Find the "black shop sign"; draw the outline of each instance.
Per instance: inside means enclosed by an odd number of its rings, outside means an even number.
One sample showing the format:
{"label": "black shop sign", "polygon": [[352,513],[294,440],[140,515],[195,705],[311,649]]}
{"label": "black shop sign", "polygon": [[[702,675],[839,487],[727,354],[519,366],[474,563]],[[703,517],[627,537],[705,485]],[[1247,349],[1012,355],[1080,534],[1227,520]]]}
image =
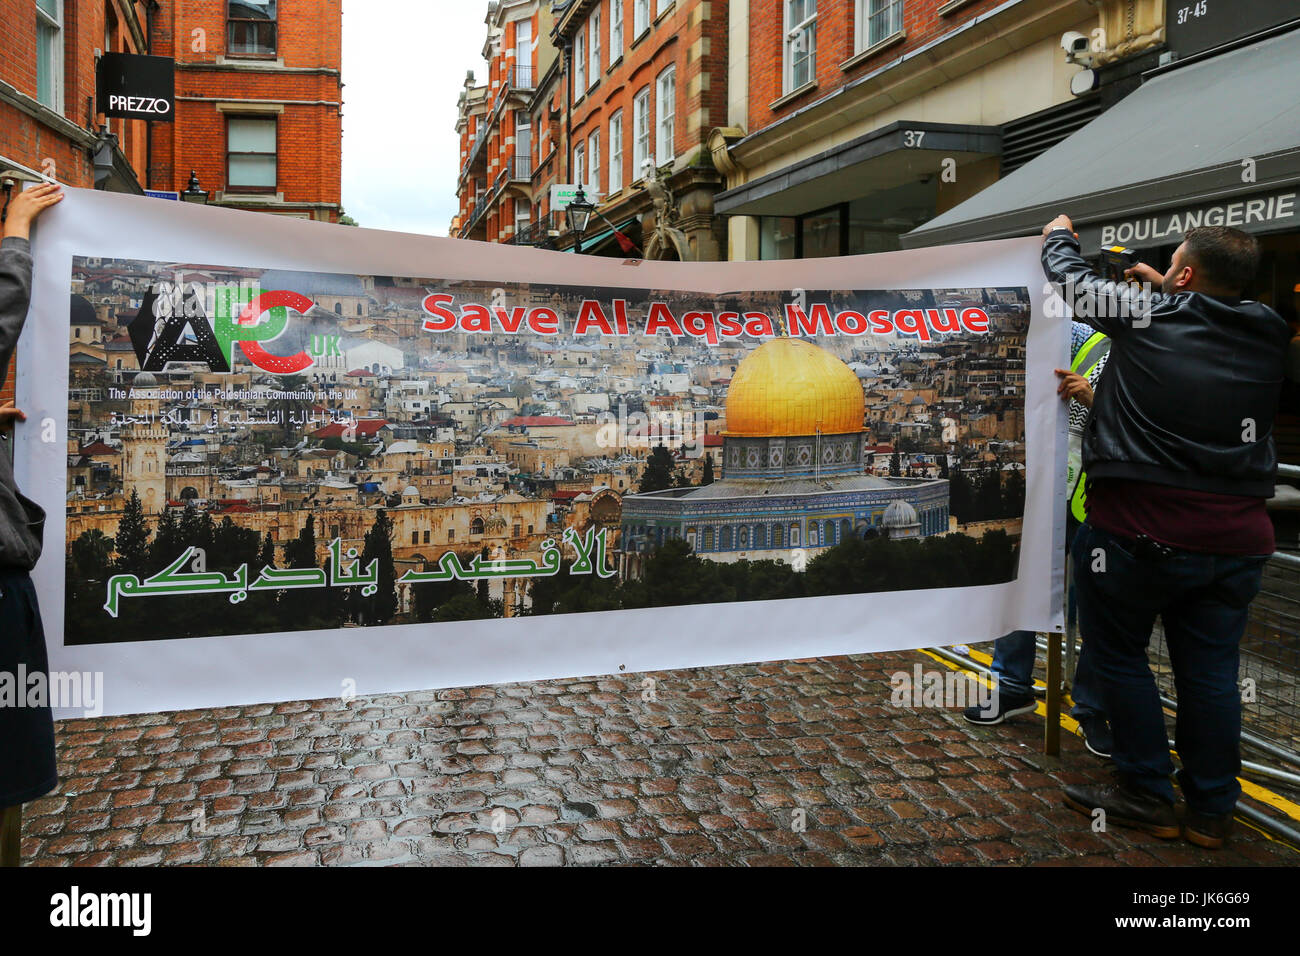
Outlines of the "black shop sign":
{"label": "black shop sign", "polygon": [[145,120],[155,122],[173,122],[175,94],[174,87],[174,58],[118,53],[108,53],[99,58],[97,79],[98,111],[106,116]]}

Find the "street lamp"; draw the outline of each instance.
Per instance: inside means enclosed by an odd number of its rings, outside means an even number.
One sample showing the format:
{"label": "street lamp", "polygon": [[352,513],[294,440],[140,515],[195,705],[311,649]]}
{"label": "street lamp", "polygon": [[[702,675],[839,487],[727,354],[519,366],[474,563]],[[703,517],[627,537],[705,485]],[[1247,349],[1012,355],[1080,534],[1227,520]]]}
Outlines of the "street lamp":
{"label": "street lamp", "polygon": [[591,216],[595,209],[595,205],[587,200],[583,187],[579,185],[576,195],[566,208],[566,216],[569,228],[575,235],[575,253],[581,254],[582,250],[581,245],[582,235],[586,230]]}
{"label": "street lamp", "polygon": [[200,187],[196,171],[192,170],[188,181],[186,190],[181,193],[181,199],[186,202],[201,204],[206,204],[208,201],[208,193]]}

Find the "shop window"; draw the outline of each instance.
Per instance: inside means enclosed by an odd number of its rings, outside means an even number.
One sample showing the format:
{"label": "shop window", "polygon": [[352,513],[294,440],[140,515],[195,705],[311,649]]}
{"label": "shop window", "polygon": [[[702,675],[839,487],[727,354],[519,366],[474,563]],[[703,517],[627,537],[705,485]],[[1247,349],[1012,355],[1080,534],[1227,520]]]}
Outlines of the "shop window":
{"label": "shop window", "polygon": [[794,217],[775,217],[765,216],[760,218],[760,260],[770,260],[797,259],[797,236],[798,220]]}

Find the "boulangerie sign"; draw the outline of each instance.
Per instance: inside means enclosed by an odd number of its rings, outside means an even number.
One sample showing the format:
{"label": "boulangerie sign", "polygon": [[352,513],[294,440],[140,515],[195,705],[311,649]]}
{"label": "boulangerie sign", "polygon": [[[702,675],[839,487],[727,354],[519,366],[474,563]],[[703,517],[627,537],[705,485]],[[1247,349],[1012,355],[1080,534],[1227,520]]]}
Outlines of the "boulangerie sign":
{"label": "boulangerie sign", "polygon": [[1036,239],[837,259],[751,263],[637,262],[365,230],[73,189],[42,221],[36,239],[35,299],[19,352],[19,482],[50,514],[37,578],[53,671],[104,673],[102,711],[124,713],[852,653],[988,640],[1014,629],[1061,629],[1064,432],[1053,372],[1066,355],[1067,323],[1045,313]]}

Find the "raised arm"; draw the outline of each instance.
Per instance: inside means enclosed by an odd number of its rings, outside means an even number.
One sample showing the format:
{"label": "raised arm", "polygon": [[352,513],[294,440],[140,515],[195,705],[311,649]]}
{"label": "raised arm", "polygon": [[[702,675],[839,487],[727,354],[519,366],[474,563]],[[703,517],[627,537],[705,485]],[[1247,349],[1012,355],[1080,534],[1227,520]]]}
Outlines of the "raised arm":
{"label": "raised arm", "polygon": [[1044,229],[1042,260],[1045,275],[1056,291],[1070,307],[1074,318],[1110,336],[1122,335],[1132,328],[1142,328],[1149,323],[1150,310],[1162,300],[1162,294],[1124,282],[1109,281],[1096,274],[1081,255],[1079,244],[1068,218],[1061,215]]}
{"label": "raised arm", "polygon": [[29,242],[31,224],[42,212],[62,199],[61,187],[56,184],[42,184],[12,196],[4,223],[3,239],[0,243],[0,386],[4,386],[10,359],[16,347],[30,303],[32,275],[32,259]]}

